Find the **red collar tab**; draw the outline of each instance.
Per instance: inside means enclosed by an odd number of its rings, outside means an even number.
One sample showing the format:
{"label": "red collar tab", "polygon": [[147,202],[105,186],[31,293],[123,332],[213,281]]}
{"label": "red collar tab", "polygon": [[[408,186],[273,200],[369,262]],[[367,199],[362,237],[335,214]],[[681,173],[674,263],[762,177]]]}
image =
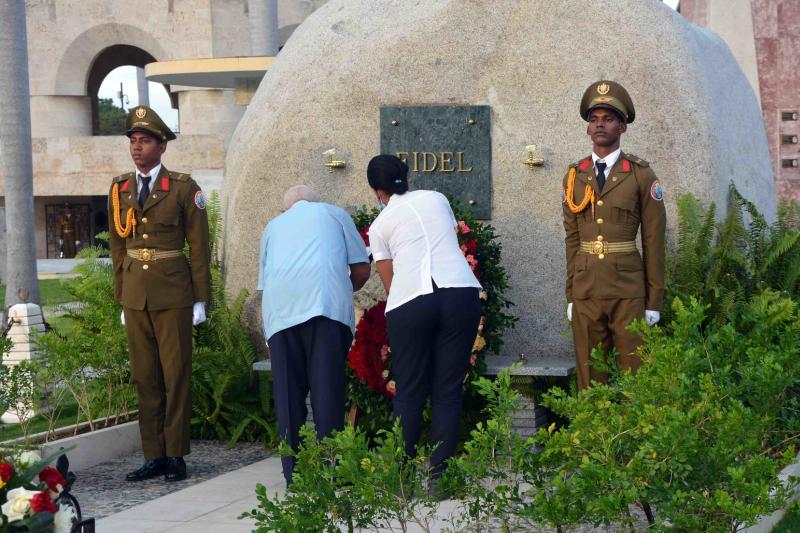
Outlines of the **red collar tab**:
{"label": "red collar tab", "polygon": [[169,189],[169,179],[166,177],[162,177],[161,180],[161,187],[163,191],[168,191]]}
{"label": "red collar tab", "polygon": [[623,172],[630,172],[631,168],[631,166],[630,161],[629,161],[625,159],[622,162],[622,168]]}
{"label": "red collar tab", "polygon": [[127,190],[130,184],[131,179],[129,179],[125,181],[121,188],[121,192],[122,190],[123,192]]}
{"label": "red collar tab", "polygon": [[590,160],[588,159],[584,159],[580,164],[578,168],[582,171],[586,170],[589,166],[590,164]]}

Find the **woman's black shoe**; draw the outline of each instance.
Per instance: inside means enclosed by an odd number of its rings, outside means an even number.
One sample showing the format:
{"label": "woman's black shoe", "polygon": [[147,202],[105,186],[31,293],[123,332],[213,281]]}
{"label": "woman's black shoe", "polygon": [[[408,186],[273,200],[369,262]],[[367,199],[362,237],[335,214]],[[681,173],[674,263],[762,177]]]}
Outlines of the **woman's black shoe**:
{"label": "woman's black shoe", "polygon": [[150,460],[146,460],[140,468],[126,475],[126,481],[140,481],[145,480],[165,474],[167,465],[167,461],[164,457],[158,459]]}
{"label": "woman's black shoe", "polygon": [[169,457],[167,460],[164,478],[168,482],[185,480],[187,476],[187,470],[185,462],[182,457]]}

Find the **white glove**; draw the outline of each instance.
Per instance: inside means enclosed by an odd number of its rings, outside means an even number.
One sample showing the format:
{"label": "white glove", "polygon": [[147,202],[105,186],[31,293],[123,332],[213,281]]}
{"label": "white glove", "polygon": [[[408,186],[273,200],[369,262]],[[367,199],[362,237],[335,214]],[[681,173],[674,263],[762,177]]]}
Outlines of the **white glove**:
{"label": "white glove", "polygon": [[660,318],[660,312],[652,310],[645,310],[645,318],[648,326],[652,326],[659,322]]}
{"label": "white glove", "polygon": [[205,321],[206,321],[205,302],[196,302],[193,304],[192,317],[192,322],[193,326],[198,325]]}
{"label": "white glove", "polygon": [[569,303],[568,303],[566,312],[567,314],[568,319],[571,323],[572,319],[572,313],[573,303],[571,302]]}
{"label": "white glove", "polygon": [[120,320],[122,325],[124,326],[125,324],[125,318],[124,311],[121,312]]}
{"label": "white glove", "polygon": [[80,240],[76,240],[75,242],[76,246],[80,246],[81,242]]}

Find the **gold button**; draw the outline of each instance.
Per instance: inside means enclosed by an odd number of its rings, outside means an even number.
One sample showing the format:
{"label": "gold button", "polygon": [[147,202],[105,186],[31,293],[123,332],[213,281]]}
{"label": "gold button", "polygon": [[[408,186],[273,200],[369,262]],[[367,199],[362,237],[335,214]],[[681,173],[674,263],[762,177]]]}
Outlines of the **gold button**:
{"label": "gold button", "polygon": [[148,222],[148,218],[147,217],[143,217],[142,219],[142,223],[146,223]]}
{"label": "gold button", "polygon": [[604,205],[604,202],[602,200],[598,200],[597,203],[598,206],[600,206]]}
{"label": "gold button", "polygon": [[153,194],[153,197],[154,199],[157,198],[157,194]]}
{"label": "gold button", "polygon": [[142,236],[143,239],[148,239],[149,235],[145,233]]}
{"label": "gold button", "polygon": [[591,178],[593,177],[589,176],[586,178],[590,181],[593,179]]}
{"label": "gold button", "polygon": [[143,270],[147,270],[149,269],[149,265],[148,264],[144,264],[142,267]]}
{"label": "gold button", "polygon": [[602,235],[598,235],[596,240],[599,241],[603,241],[603,239],[604,239]]}
{"label": "gold button", "polygon": [[613,178],[612,176],[612,181],[615,182],[617,181],[617,177],[615,175]]}
{"label": "gold button", "polygon": [[605,255],[602,253],[598,255],[598,259],[602,260],[603,258],[604,260]]}
{"label": "gold button", "polygon": [[604,222],[605,221],[601,218],[598,218],[597,221],[598,224],[603,224]]}
{"label": "gold button", "polygon": [[133,197],[129,194],[128,197],[129,200]]}

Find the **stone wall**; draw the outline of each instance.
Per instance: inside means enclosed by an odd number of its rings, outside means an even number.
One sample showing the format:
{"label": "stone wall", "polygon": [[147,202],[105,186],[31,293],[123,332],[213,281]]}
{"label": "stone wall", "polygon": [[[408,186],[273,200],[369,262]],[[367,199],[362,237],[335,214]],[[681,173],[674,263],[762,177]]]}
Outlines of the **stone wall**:
{"label": "stone wall", "polygon": [[[375,202],[365,179],[366,163],[379,149],[379,109],[385,105],[489,105],[492,109],[493,224],[499,233],[519,325],[507,338],[505,354],[572,356],[565,317],[563,229],[561,219],[561,180],[569,163],[590,154],[591,145],[577,107],[585,87],[599,78],[615,79],[627,87],[636,103],[637,119],[623,139],[623,149],[650,161],[664,184],[670,228],[675,226],[675,198],[690,191],[702,200],[724,204],[731,181],[770,217],[775,215],[774,189],[766,139],[756,96],[728,48],[718,36],[688,24],[681,16],[659,2],[635,0],[489,2],[385,0],[330,0],[300,26],[266,76],[237,129],[226,160],[226,220],[225,253],[228,287],[233,292],[256,285],[258,236],[267,221],[280,212],[280,200],[287,186],[305,182],[318,190],[326,201],[350,208]],[[331,147],[347,162],[347,168],[329,175],[323,166],[323,151]],[[546,166],[531,171],[523,163],[526,144],[537,144]],[[250,316],[257,321],[258,303],[255,297],[249,303]],[[597,28],[625,28],[597,37]]]}

